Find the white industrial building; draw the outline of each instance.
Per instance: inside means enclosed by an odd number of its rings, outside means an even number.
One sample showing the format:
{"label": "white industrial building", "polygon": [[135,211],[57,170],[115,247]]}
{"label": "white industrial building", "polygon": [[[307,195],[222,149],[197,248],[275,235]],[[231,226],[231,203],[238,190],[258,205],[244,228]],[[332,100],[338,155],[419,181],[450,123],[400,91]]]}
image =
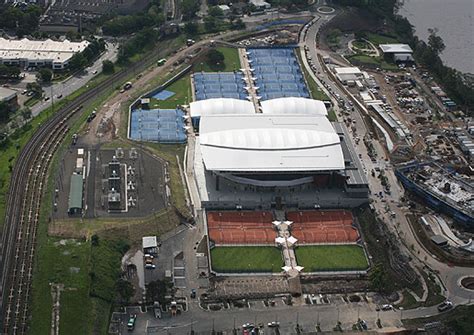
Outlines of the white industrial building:
{"label": "white industrial building", "polygon": [[379,47],[386,56],[390,57],[396,62],[413,62],[414,60],[412,55],[413,51],[409,45],[407,44],[380,44]]}
{"label": "white industrial building", "polygon": [[70,60],[74,54],[84,51],[89,44],[89,41],[73,42],[68,40],[60,41],[54,41],[50,39],[42,41],[29,40],[25,38],[20,40],[15,40],[0,38],[0,62],[7,65],[15,65],[23,67],[36,66],[45,66],[50,67],[54,70],[60,70],[66,68]]}
{"label": "white industrial building", "polygon": [[348,82],[353,82],[362,80],[367,76],[366,73],[362,72],[358,67],[336,67],[335,66],[334,71],[336,78],[344,84],[348,84]]}

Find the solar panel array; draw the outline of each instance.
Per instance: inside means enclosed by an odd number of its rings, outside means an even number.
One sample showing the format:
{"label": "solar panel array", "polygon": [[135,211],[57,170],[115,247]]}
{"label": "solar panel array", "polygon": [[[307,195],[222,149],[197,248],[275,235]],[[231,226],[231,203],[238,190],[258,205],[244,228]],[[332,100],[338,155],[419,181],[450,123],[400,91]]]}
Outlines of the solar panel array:
{"label": "solar panel array", "polygon": [[194,74],[194,82],[195,96],[196,100],[202,100],[214,98],[224,98],[247,99],[247,94],[245,88],[244,75],[240,72],[230,72],[208,73],[201,72]]}
{"label": "solar panel array", "polygon": [[266,100],[283,97],[299,97],[310,98],[309,92],[305,84],[303,75],[297,60],[295,56],[293,48],[247,48],[248,57],[255,80],[255,84],[258,88],[257,92],[262,100]]}
{"label": "solar panel array", "polygon": [[186,134],[183,111],[179,110],[157,109],[146,110],[140,109],[135,109],[131,111],[130,132],[130,138],[134,140],[158,142],[161,143],[182,143],[186,142]]}

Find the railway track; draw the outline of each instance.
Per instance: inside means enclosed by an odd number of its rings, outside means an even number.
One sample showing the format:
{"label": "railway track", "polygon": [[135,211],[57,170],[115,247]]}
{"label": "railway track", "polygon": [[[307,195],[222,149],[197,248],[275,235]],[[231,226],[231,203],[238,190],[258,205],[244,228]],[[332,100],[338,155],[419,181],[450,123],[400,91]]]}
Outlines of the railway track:
{"label": "railway track", "polygon": [[82,106],[87,104],[136,73],[141,72],[156,61],[161,55],[157,52],[152,51],[145,55],[142,60],[108,78],[90,90],[83,93],[59,110],[39,128],[22,150],[16,161],[11,178],[6,210],[5,224],[2,232],[0,260],[0,304],[1,328],[4,334],[25,334],[28,326],[28,310],[36,242],[36,235],[41,207],[41,199],[46,185],[49,165],[54,154],[66,136],[73,116]]}

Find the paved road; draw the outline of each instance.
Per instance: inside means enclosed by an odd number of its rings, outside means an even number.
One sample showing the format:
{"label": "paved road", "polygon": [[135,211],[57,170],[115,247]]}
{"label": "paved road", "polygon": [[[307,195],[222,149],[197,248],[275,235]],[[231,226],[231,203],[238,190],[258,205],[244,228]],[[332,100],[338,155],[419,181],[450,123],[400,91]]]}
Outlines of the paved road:
{"label": "paved road", "polygon": [[[463,288],[459,285],[459,281],[463,276],[474,275],[474,268],[450,266],[441,262],[423,248],[416,239],[406,219],[404,210],[397,206],[404,193],[404,189],[399,183],[394,174],[394,170],[391,164],[383,158],[388,158],[386,151],[379,141],[372,141],[380,159],[373,163],[368,155],[365,147],[362,142],[357,147],[357,151],[362,154],[363,164],[367,172],[378,167],[386,173],[391,186],[391,195],[385,195],[386,203],[380,200],[373,195],[383,190],[378,178],[374,178],[368,173],[369,181],[372,192],[372,197],[375,201],[374,205],[384,222],[394,231],[403,238],[405,247],[413,245],[415,249],[404,248],[404,251],[414,257],[415,263],[421,266],[425,264],[435,271],[440,273],[439,277],[446,288],[446,296],[456,304],[465,304],[471,302],[474,292]],[[315,19],[304,36],[303,44],[308,46],[310,55],[317,70],[319,80],[324,80],[333,93],[337,93],[346,100],[349,100],[347,96],[330,78],[317,59],[317,55],[330,56],[330,54],[316,48],[316,35],[321,26],[338,14],[333,15],[322,15],[319,19]],[[367,130],[360,113],[368,113],[363,106],[357,108],[351,113],[351,117],[356,120],[356,135],[362,139],[367,134]],[[433,313],[437,310],[433,307],[417,310],[404,311],[404,317],[416,317],[425,313]],[[390,210],[396,213],[396,220],[392,219],[389,215]]]}
{"label": "paved road", "polygon": [[[73,76],[61,82],[53,84],[52,86],[43,86],[44,93],[43,101],[40,102],[35,105],[31,108],[33,116],[37,115],[46,108],[50,107],[52,103],[58,102],[57,96],[62,95],[62,99],[63,99],[80,88],[86,85],[88,81],[92,79],[96,74],[102,72],[102,61],[107,60],[116,61],[118,50],[118,44],[107,43],[107,49],[91,66],[87,68],[85,72]],[[49,97],[49,101],[44,101],[45,97]],[[54,99],[51,99],[53,94]]]}

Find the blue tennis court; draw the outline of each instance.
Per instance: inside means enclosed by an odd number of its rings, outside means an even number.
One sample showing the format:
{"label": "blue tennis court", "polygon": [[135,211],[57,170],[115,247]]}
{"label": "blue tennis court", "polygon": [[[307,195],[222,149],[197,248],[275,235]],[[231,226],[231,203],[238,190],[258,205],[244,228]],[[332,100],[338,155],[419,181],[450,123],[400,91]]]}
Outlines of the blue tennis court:
{"label": "blue tennis court", "polygon": [[200,72],[198,73],[194,73],[193,77],[194,81],[194,87],[196,100],[203,100],[213,98],[224,98],[247,99],[247,93],[245,89],[245,81],[241,72],[230,72],[208,73]]}
{"label": "blue tennis court", "polygon": [[142,110],[144,109],[136,109],[131,111],[130,130],[130,138],[134,140],[155,142],[164,143],[185,143],[187,138],[184,120],[184,112],[178,109],[174,110],[160,109]]}
{"label": "blue tennis court", "polygon": [[310,95],[305,83],[303,75],[294,52],[294,48],[248,48],[247,53],[253,75],[255,79],[255,85],[258,87],[257,92],[261,100],[265,100],[283,97],[302,97],[309,98]]}
{"label": "blue tennis court", "polygon": [[162,90],[162,91],[156,93],[151,97],[160,100],[165,100],[175,95],[175,93],[171,91],[166,90]]}

